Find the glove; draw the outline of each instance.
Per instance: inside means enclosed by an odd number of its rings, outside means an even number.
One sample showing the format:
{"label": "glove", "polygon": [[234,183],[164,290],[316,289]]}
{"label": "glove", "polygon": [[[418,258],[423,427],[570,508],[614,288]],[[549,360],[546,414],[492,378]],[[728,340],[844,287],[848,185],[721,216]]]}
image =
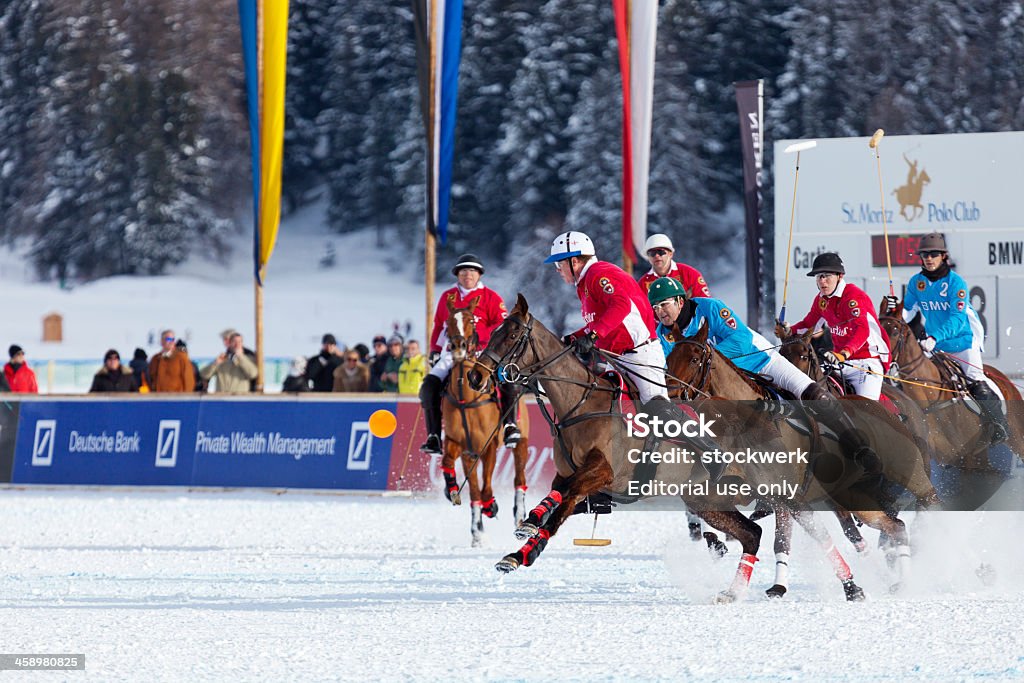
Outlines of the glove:
{"label": "glove", "polygon": [[898,304],[898,300],[897,297],[890,295],[883,297],[884,303],[884,311],[887,313],[892,313],[895,311]]}
{"label": "glove", "polygon": [[566,334],[561,339],[563,346],[572,346],[575,342],[576,337],[572,334]]}
{"label": "glove", "polygon": [[776,319],[775,330],[775,334],[778,338],[783,339],[788,338],[791,334],[792,330],[791,326],[787,323],[777,320]]}
{"label": "glove", "polygon": [[578,355],[585,356],[589,354],[594,348],[597,337],[595,333],[591,332],[574,340],[574,347],[575,351]]}
{"label": "glove", "polygon": [[933,352],[936,344],[935,337],[929,336],[924,339],[920,341],[920,345],[923,351],[930,354]]}
{"label": "glove", "polygon": [[428,366],[432,367],[437,363],[441,355],[439,351],[434,351],[429,354],[428,360]]}
{"label": "glove", "polygon": [[834,365],[838,365],[846,361],[846,356],[841,352],[829,351],[824,352],[824,359],[829,363]]}

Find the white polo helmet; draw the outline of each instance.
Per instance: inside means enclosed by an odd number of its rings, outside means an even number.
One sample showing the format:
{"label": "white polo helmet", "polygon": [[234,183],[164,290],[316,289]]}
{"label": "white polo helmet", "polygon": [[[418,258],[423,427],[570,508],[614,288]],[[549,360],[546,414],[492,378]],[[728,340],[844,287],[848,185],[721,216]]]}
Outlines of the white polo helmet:
{"label": "white polo helmet", "polygon": [[653,249],[660,248],[665,248],[674,252],[674,248],[670,238],[665,234],[657,233],[649,236],[645,243],[644,248],[645,254]]}
{"label": "white polo helmet", "polygon": [[553,241],[549,257],[545,259],[544,263],[552,263],[568,259],[575,256],[592,256],[596,255],[595,249],[592,240],[584,233],[576,231],[570,231],[558,235]]}

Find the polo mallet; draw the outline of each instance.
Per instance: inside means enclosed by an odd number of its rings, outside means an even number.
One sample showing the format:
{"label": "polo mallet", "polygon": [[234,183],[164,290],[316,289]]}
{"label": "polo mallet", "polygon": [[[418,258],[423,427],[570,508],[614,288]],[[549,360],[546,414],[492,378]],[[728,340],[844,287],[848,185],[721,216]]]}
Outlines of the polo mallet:
{"label": "polo mallet", "polygon": [[890,248],[887,230],[887,226],[886,215],[884,205],[884,194],[882,176],[880,164],[879,146],[884,134],[884,130],[880,128],[876,130],[869,141],[869,148],[874,149],[875,151],[880,193],[880,199],[887,264],[890,292],[890,296],[895,296],[890,253]]}
{"label": "polo mallet", "polygon": [[788,291],[788,286],[790,255],[792,247],[793,230],[795,213],[795,205],[797,194],[797,187],[799,174],[800,156],[801,152],[816,147],[817,141],[811,140],[792,144],[786,147],[782,152],[788,154],[796,152],[796,162],[793,193],[791,208],[791,216],[789,226],[789,233],[788,244],[786,254],[786,265],[783,297],[779,317],[779,322],[784,323],[786,312],[786,303]]}
{"label": "polo mallet", "polygon": [[611,539],[603,539],[595,538],[597,521],[598,521],[598,514],[595,513],[594,518],[594,523],[591,538],[574,538],[574,545],[581,546],[607,546],[611,544]]}

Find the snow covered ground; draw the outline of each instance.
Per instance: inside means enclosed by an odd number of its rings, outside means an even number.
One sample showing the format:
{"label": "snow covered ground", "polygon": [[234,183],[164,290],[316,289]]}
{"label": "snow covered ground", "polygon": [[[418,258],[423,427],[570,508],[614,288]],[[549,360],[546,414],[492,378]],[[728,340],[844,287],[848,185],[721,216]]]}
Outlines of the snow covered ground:
{"label": "snow covered ground", "polygon": [[[477,680],[1004,680],[1024,678],[1023,587],[1016,573],[1021,561],[1019,514],[936,514],[919,534],[915,586],[907,594],[891,597],[881,554],[850,558],[857,579],[870,595],[866,603],[849,604],[808,536],[796,532],[790,595],[770,603],[762,595],[772,580],[771,523],[766,532],[748,601],[733,605],[708,604],[734,573],[738,547],[717,563],[686,536],[685,520],[676,512],[620,512],[601,518],[597,533],[614,539],[609,548],[576,548],[570,539],[590,535],[590,519],[573,519],[534,566],[501,577],[492,564],[520,544],[511,537],[511,500],[500,492],[501,518],[488,523],[489,548],[469,549],[469,512],[433,497],[420,499],[239,492],[12,490],[0,492],[0,641],[9,653],[85,653],[86,672],[31,675],[32,680],[373,680],[396,681]],[[997,571],[994,585],[985,587],[974,573],[984,561]],[[849,558],[854,552],[843,540],[839,546]]]}

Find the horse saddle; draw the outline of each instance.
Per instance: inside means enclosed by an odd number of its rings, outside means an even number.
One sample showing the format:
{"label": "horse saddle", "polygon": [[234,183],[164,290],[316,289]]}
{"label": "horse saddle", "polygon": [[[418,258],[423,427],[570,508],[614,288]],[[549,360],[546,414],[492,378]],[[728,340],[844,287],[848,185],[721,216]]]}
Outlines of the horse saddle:
{"label": "horse saddle", "polygon": [[973,413],[980,416],[984,415],[982,409],[970,392],[968,388],[970,381],[959,364],[954,359],[944,352],[937,352],[932,355],[931,360],[938,370],[942,387],[947,389],[951,389],[957,393],[949,401],[940,403],[935,409],[944,407],[959,400]]}

